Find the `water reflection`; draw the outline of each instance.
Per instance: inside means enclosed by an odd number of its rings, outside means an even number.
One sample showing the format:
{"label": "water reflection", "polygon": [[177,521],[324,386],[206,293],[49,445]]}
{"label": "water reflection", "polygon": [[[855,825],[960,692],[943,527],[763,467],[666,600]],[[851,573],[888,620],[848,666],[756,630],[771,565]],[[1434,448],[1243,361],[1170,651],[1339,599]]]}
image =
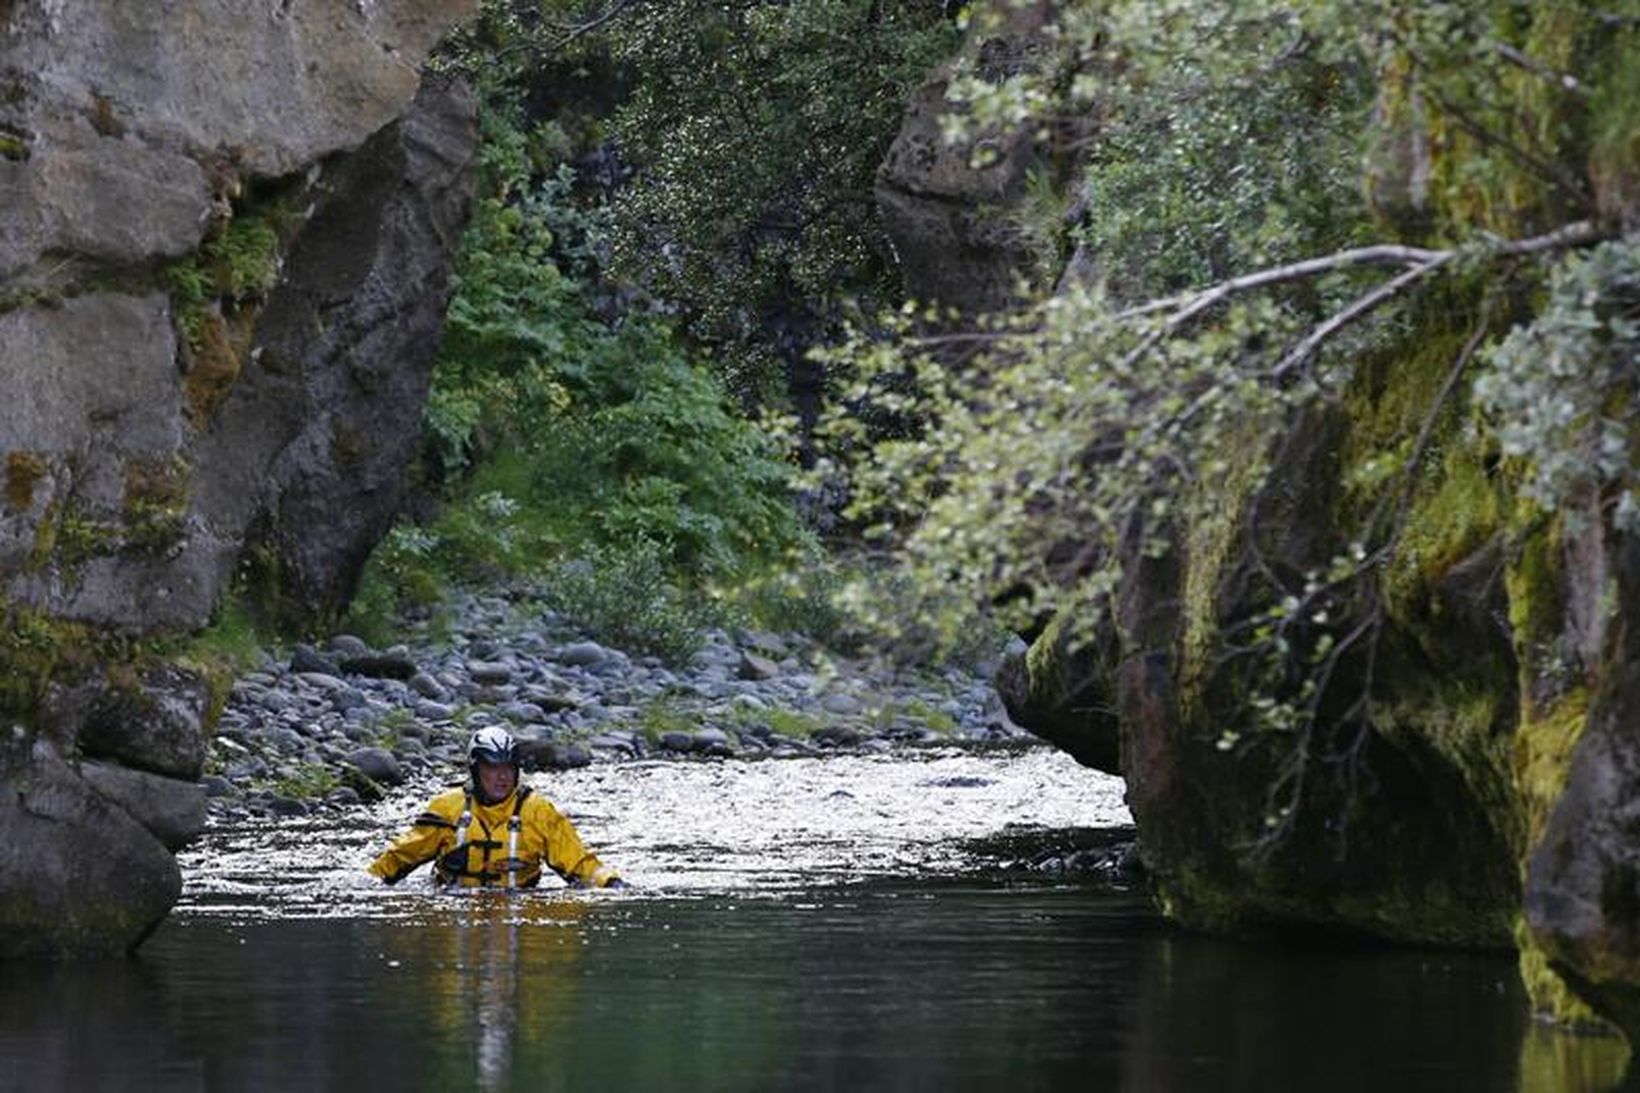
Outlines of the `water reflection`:
{"label": "water reflection", "polygon": [[0,982],[0,1088],[33,1089],[660,1089],[754,1090],[836,1088],[1170,1091],[1223,1090],[1465,1090],[1604,1093],[1617,1087],[1624,1054],[1618,1041],[1569,1036],[1529,1024],[1510,960],[1501,955],[1238,943],[1179,934],[1161,925],[1140,897],[1107,888],[993,881],[936,881],[818,888],[772,897],[663,898],[593,894],[432,900],[419,915],[372,921],[186,919],[163,927],[135,963],[37,969]]}
{"label": "water reflection", "polygon": [[474,1087],[487,1091],[507,1089],[521,1029],[531,1042],[559,1039],[576,1012],[580,980],[574,973],[587,941],[583,928],[591,904],[576,898],[514,898],[502,893],[473,892],[435,897],[456,906],[424,920],[415,927],[382,935],[388,965],[430,1000],[428,1040],[454,1045],[471,1044],[471,1061],[461,1058],[459,1052],[443,1060],[454,1088]]}

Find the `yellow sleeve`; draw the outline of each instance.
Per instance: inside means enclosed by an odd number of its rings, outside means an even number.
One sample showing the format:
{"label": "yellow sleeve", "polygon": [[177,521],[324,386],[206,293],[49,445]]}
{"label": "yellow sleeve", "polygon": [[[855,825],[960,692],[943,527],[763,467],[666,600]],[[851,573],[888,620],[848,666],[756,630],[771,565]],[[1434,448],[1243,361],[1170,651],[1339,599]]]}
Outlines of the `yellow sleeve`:
{"label": "yellow sleeve", "polygon": [[414,822],[410,830],[401,836],[369,865],[369,872],[389,884],[394,884],[423,864],[432,860],[454,845],[455,821],[442,813],[447,810],[438,807],[445,802],[443,797],[435,799]]}
{"label": "yellow sleeve", "polygon": [[540,807],[532,810],[531,822],[542,825],[548,865],[569,883],[585,887],[605,887],[618,878],[618,874],[612,869],[602,864],[595,855],[586,849],[572,823],[547,802],[538,798]]}

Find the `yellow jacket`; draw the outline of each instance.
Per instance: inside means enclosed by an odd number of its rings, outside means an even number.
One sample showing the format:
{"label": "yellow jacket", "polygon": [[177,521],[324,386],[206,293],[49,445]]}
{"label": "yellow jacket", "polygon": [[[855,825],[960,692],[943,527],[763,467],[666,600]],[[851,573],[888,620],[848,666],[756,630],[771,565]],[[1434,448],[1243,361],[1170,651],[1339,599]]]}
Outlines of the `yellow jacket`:
{"label": "yellow jacket", "polygon": [[522,785],[506,798],[492,805],[481,804],[468,788],[457,788],[436,796],[407,832],[371,864],[368,871],[392,885],[423,864],[433,861],[437,883],[476,887],[533,887],[540,881],[544,863],[572,885],[604,888],[618,876],[584,847],[572,823],[543,798]]}

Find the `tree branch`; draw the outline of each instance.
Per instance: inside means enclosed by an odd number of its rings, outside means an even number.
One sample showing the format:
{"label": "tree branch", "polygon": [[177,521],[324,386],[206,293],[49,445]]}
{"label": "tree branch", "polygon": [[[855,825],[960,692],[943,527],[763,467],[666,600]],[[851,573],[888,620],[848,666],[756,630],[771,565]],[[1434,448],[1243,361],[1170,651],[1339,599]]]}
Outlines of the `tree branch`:
{"label": "tree branch", "polygon": [[1503,42],[1491,42],[1492,49],[1506,60],[1522,69],[1540,77],[1570,93],[1587,96],[1589,91],[1577,78],[1569,74],[1557,71],[1523,52]]}
{"label": "tree branch", "polygon": [[[1408,265],[1412,267],[1362,296],[1316,328],[1270,372],[1270,379],[1280,380],[1311,357],[1322,344],[1351,323],[1403,292],[1406,288],[1465,253],[1463,247],[1441,250],[1389,245],[1381,245],[1344,251],[1234,278],[1195,293],[1179,295],[1128,309],[1115,316],[1119,319],[1141,317],[1177,308],[1164,324],[1148,334],[1123,360],[1123,369],[1129,369],[1150,349],[1201,313],[1236,294],[1271,285],[1318,276],[1343,269],[1372,265]],[[1524,256],[1570,248],[1598,241],[1606,234],[1592,222],[1584,219],[1532,238],[1490,242],[1485,251],[1497,256]]]}
{"label": "tree branch", "polygon": [[1346,326],[1393,298],[1410,285],[1438,269],[1449,261],[1453,255],[1448,254],[1407,270],[1360,297],[1316,328],[1277,364],[1270,374],[1271,379],[1278,381],[1308,361],[1328,339]]}

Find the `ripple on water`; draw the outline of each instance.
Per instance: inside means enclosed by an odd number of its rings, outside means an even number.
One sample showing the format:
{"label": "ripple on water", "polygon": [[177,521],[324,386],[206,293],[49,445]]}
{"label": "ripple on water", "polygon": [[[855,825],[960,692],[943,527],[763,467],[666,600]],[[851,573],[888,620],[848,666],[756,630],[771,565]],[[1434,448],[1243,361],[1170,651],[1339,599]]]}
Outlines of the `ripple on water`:
{"label": "ripple on water", "polygon": [[[1058,750],[1038,748],[978,752],[955,749],[756,761],[662,761],[607,764],[525,779],[573,819],[587,844],[637,887],[619,898],[657,892],[672,896],[795,890],[882,877],[952,875],[974,868],[972,843],[1011,832],[1128,826],[1122,780],[1082,767]],[[178,913],[251,918],[318,917],[411,917],[426,911],[430,895],[424,870],[393,889],[383,889],[364,867],[440,787],[428,783],[400,789],[379,805],[341,816],[259,820],[216,825],[180,857],[186,881]]]}

